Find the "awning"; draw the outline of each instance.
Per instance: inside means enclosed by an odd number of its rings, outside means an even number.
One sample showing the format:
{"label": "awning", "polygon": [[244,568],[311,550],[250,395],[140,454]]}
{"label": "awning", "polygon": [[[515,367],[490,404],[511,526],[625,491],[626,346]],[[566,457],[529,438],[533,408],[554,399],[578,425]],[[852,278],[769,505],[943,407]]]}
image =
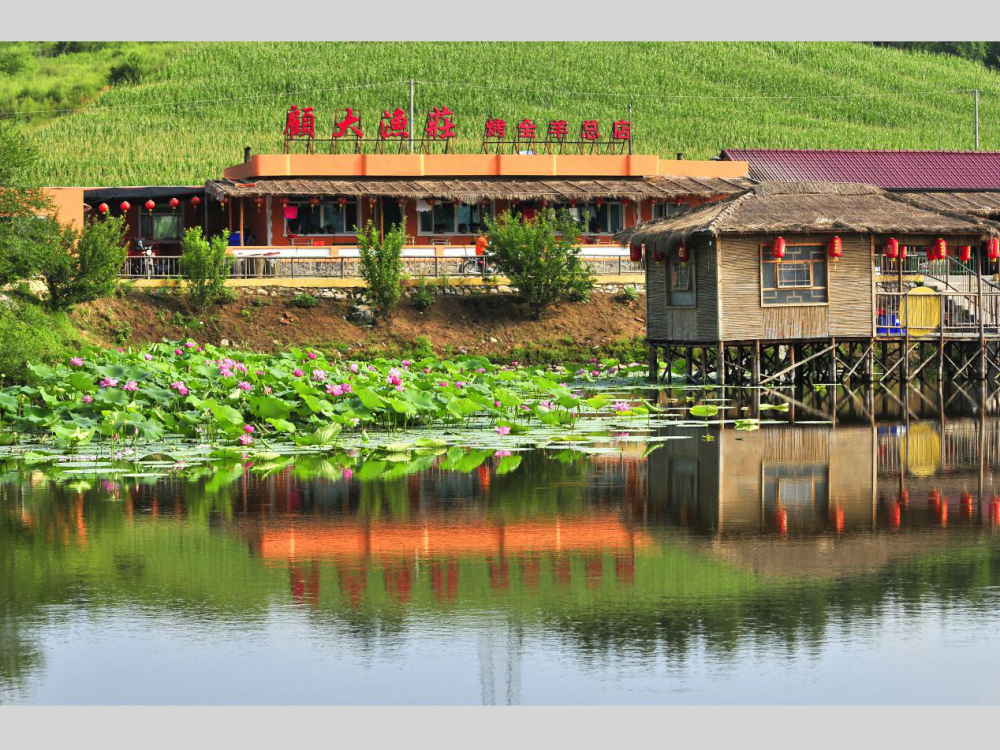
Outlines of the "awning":
{"label": "awning", "polygon": [[252,182],[221,180],[207,182],[205,188],[207,194],[218,199],[229,198],[278,196],[285,197],[312,196],[369,196],[402,199],[436,199],[475,203],[485,200],[549,200],[553,202],[586,201],[595,199],[668,200],[689,196],[704,198],[731,195],[745,190],[753,184],[745,178],[662,177],[616,178],[570,180],[537,178],[474,180],[453,179],[437,180],[373,179],[360,180],[307,178],[299,179],[263,179]]}
{"label": "awning", "polygon": [[205,194],[205,187],[181,186],[157,186],[139,187],[119,187],[89,188],[84,190],[84,200],[90,202],[115,202],[125,200],[132,201],[154,199],[168,199],[172,197],[182,199],[197,195],[201,196]]}

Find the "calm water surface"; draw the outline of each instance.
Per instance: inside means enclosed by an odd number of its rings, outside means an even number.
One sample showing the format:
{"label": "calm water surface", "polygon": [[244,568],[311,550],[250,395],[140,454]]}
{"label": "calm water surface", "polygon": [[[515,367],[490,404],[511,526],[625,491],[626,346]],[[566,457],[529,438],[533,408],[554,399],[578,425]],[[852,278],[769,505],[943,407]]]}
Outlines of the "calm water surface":
{"label": "calm water surface", "polygon": [[[389,481],[311,477],[291,468],[263,476],[251,465],[206,476],[90,478],[86,485],[54,481],[31,469],[6,473],[0,493],[0,701],[7,703],[165,704],[998,703],[1000,694],[1000,422],[959,399],[946,420],[919,397],[908,420],[886,399],[876,421],[857,403],[834,424],[767,424],[759,430],[660,428],[660,436],[675,436],[644,459],[645,443],[623,440],[616,453],[592,455],[546,450],[527,452],[515,471],[498,475],[493,456],[472,471],[427,470]],[[804,404],[775,419],[818,419]]]}

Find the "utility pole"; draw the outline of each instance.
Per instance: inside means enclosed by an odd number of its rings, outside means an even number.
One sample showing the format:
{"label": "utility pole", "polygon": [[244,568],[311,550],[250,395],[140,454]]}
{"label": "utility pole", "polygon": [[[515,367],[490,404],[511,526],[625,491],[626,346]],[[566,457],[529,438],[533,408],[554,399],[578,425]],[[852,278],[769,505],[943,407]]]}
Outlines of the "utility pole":
{"label": "utility pole", "polygon": [[628,152],[630,156],[632,153],[632,130],[633,124],[632,119],[632,105],[630,101],[628,104],[628,113],[629,127]]}
{"label": "utility pole", "polygon": [[980,145],[979,128],[979,89],[974,89],[975,115],[975,150],[979,150]]}
{"label": "utility pole", "polygon": [[[409,153],[413,154],[413,140],[414,118],[414,101],[415,83],[412,77],[409,82]],[[977,116],[977,124],[978,122],[978,114]],[[978,124],[977,126],[977,134],[978,132]],[[977,145],[978,143],[978,135],[977,137]]]}

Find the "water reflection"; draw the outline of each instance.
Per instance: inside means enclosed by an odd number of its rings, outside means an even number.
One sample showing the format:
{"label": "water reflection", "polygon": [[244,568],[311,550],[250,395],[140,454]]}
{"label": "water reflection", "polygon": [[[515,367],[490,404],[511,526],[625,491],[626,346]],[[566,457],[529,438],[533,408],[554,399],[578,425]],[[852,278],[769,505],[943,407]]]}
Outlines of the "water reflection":
{"label": "water reflection", "polygon": [[[0,483],[0,697],[4,702],[488,703],[940,701],[918,691],[916,675],[949,688],[956,702],[997,702],[994,686],[965,672],[1000,663],[1000,650],[981,642],[973,654],[962,639],[949,643],[939,635],[981,632],[997,624],[1000,422],[981,407],[943,419],[918,412],[923,394],[881,404],[910,404],[898,422],[845,413],[850,396],[840,392],[837,424],[762,424],[759,429],[665,426],[651,443],[623,442],[616,453],[589,455],[568,450],[527,452],[516,471],[498,474],[496,457],[467,472],[432,468],[390,480],[310,477],[292,467],[265,474],[239,463],[197,476],[91,478],[89,485],[50,479],[43,471],[11,468]],[[735,412],[786,422],[815,419],[830,394],[793,393],[795,411],[761,411],[759,396],[734,404]],[[663,404],[687,396],[666,390]]]}

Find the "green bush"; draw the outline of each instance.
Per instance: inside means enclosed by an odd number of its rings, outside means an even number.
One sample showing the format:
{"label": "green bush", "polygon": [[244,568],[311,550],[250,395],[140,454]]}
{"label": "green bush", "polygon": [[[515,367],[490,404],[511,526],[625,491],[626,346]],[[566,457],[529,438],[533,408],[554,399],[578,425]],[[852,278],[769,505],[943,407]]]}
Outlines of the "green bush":
{"label": "green bush", "polygon": [[203,310],[211,303],[220,299],[234,259],[227,254],[229,231],[225,230],[214,237],[207,239],[203,236],[201,227],[194,227],[186,230],[182,242],[182,254],[179,261],[180,276],[188,282],[187,293],[190,300],[199,311]]}
{"label": "green bush", "polygon": [[434,305],[436,298],[432,285],[428,284],[425,277],[421,277],[418,281],[417,285],[411,289],[412,303],[415,308],[421,312],[424,312]]}
{"label": "green bush", "polygon": [[292,298],[290,303],[294,306],[300,308],[312,308],[316,307],[318,303],[318,299],[314,296],[308,293],[299,293]]}
{"label": "green bush", "polygon": [[139,56],[135,53],[129,53],[121,62],[112,66],[108,75],[108,84],[112,86],[123,84],[135,84],[140,82],[143,77],[143,65]]}
{"label": "green bush", "polygon": [[236,290],[230,287],[223,287],[220,291],[218,296],[216,299],[216,303],[220,304],[227,304],[235,301],[238,296]]}
{"label": "green bush", "polygon": [[508,278],[511,285],[530,307],[536,320],[552,304],[563,301],[585,301],[593,287],[595,277],[579,258],[581,237],[579,227],[566,210],[544,210],[531,221],[524,221],[519,214],[506,211],[496,221],[486,218],[489,240],[487,258],[496,268],[498,273]]}
{"label": "green bush", "polygon": [[26,365],[64,361],[74,355],[83,344],[77,329],[63,311],[51,312],[40,306],[11,298],[0,300],[0,382],[5,384],[26,382],[29,372]]}
{"label": "green bush", "polygon": [[638,300],[639,296],[637,288],[631,285],[626,285],[621,290],[618,296],[620,301],[627,302],[633,302]]}
{"label": "green bush", "polygon": [[389,315],[398,303],[402,293],[403,267],[401,258],[405,237],[403,229],[400,225],[395,225],[381,238],[378,230],[370,219],[363,230],[357,235],[360,258],[360,272],[367,285],[368,294],[371,299],[375,318],[380,319]]}

